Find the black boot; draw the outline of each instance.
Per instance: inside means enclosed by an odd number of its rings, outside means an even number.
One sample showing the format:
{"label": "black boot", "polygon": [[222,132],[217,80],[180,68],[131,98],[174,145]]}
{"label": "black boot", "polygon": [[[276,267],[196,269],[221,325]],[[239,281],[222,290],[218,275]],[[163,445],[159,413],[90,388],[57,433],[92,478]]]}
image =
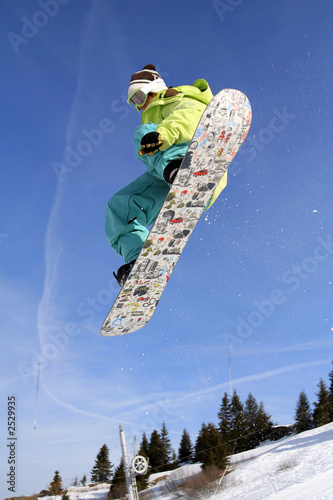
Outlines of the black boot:
{"label": "black boot", "polygon": [[178,172],[180,166],[182,162],[183,158],[180,158],[173,160],[169,163],[167,165],[164,170],[163,175],[164,181],[171,186]]}
{"label": "black boot", "polygon": [[113,274],[116,279],[118,283],[121,287],[125,284],[125,282],[133,267],[135,262],[135,260],[134,260],[129,263],[123,265],[118,269],[117,274],[114,271]]}

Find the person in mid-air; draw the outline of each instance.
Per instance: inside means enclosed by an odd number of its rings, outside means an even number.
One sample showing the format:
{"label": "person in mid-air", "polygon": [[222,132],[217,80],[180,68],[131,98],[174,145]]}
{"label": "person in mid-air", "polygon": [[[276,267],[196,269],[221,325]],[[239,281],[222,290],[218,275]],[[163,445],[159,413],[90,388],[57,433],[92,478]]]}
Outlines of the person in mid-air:
{"label": "person in mid-air", "polygon": [[134,106],[138,112],[142,111],[142,124],[134,130],[134,140],[135,156],[142,161],[147,170],[135,180],[112,196],[107,205],[105,232],[111,247],[124,258],[125,262],[114,275],[121,286],[124,284],[134,264],[149,233],[147,227],[154,223],[177,173],[203,112],[213,95],[207,82],[203,79],[196,80],[193,84],[168,88],[153,64],[148,64],[141,70],[132,75],[128,89],[128,102]]}

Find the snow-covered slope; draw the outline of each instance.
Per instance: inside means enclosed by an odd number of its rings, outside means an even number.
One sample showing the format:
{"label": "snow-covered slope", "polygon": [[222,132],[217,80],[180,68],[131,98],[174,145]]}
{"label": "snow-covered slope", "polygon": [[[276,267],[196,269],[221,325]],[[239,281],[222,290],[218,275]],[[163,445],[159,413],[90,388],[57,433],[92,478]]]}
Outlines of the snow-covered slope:
{"label": "snow-covered slope", "polygon": [[[71,500],[105,500],[108,493],[110,489],[110,484],[98,484],[91,486],[72,486],[68,488],[67,493],[70,499]],[[61,500],[61,495],[53,495],[49,496],[38,497],[42,500]]]}
{"label": "snow-covered slope", "polygon": [[[333,500],[333,423],[325,426],[274,442],[264,444],[256,449],[233,456],[231,462],[233,471],[224,478],[221,489],[206,497],[206,500],[228,500],[232,499],[257,500],[261,499],[280,500]],[[174,483],[185,477],[197,473],[199,469],[198,464],[181,468],[171,472],[155,474],[150,477],[152,493],[161,500],[173,500],[180,497],[170,493],[162,495],[163,487],[169,477]],[[100,485],[98,489],[71,487],[68,492],[71,500],[104,500],[109,486]],[[44,500],[58,500],[62,497],[44,497]]]}
{"label": "snow-covered slope", "polygon": [[279,500],[285,499],[296,500],[303,500],[307,499],[316,500],[333,499],[333,422],[331,424],[268,444],[251,451],[232,457],[235,468],[233,472],[227,476],[225,484],[226,488],[214,497],[215,500],[239,499],[254,500],[264,499]]}

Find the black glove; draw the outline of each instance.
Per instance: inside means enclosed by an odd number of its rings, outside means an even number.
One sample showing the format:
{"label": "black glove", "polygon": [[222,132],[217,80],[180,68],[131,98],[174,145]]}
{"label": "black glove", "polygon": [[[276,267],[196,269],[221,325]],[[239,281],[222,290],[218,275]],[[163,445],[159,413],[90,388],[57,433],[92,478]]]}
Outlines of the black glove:
{"label": "black glove", "polygon": [[148,133],[142,137],[141,142],[141,151],[140,149],[139,153],[141,156],[148,153],[150,156],[154,154],[160,147],[162,145],[162,141],[159,133],[157,132],[150,132]]}

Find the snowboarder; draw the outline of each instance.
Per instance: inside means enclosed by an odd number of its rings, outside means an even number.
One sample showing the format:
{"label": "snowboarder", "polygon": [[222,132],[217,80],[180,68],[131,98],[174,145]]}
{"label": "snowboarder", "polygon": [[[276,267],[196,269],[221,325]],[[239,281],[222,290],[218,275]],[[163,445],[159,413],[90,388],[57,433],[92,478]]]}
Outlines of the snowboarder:
{"label": "snowboarder", "polygon": [[[147,171],[111,197],[107,206],[105,232],[111,247],[124,258],[125,262],[114,275],[120,286],[124,284],[149,233],[147,226],[153,224],[173,182],[203,112],[213,95],[207,82],[203,79],[196,80],[193,84],[168,88],[153,64],[148,64],[141,70],[132,75],[128,89],[128,102],[134,106],[138,112],[142,111],[142,124],[134,130],[134,140],[135,156],[143,162]],[[226,184],[226,178],[223,178],[215,191],[207,209]]]}

